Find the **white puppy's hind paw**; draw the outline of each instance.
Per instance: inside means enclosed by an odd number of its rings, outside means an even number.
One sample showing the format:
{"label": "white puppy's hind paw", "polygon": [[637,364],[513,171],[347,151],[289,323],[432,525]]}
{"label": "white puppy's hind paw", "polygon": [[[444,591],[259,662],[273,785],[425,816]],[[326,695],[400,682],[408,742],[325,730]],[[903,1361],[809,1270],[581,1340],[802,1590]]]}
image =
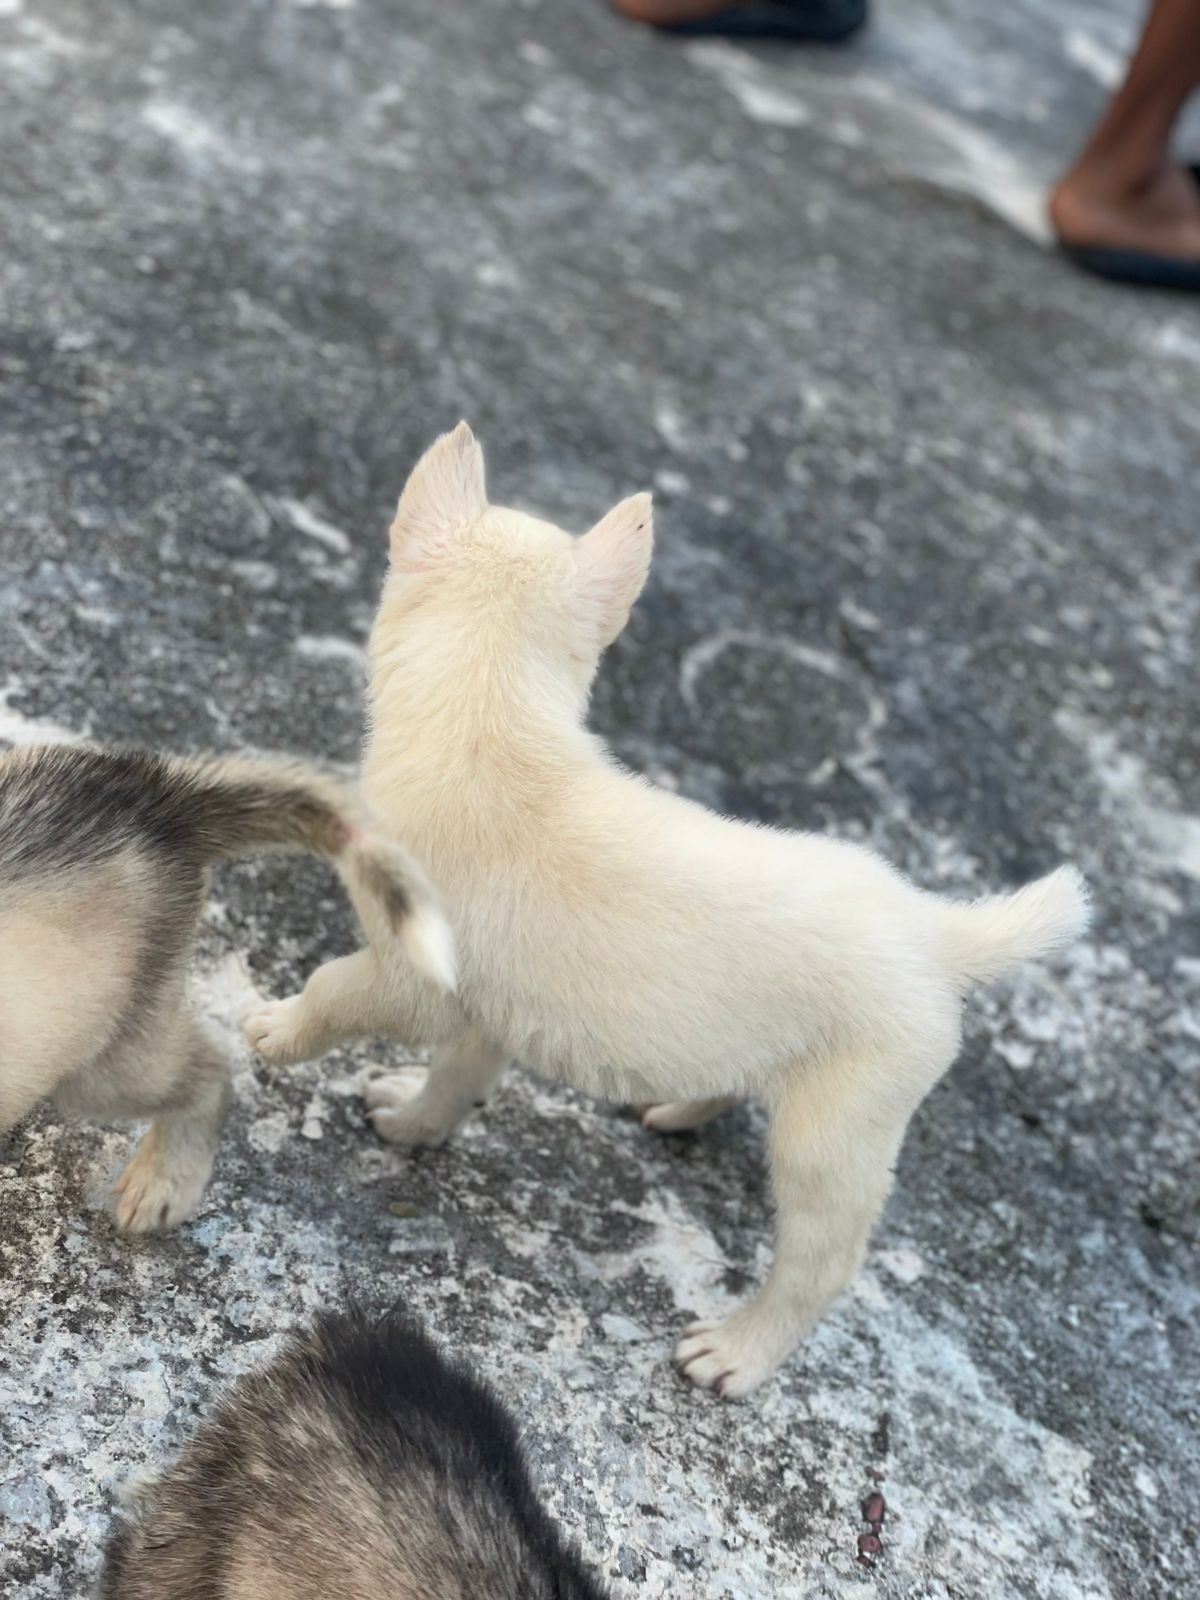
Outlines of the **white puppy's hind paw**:
{"label": "white puppy's hind paw", "polygon": [[279,1064],[294,1064],[305,1059],[304,1042],[298,1026],[301,997],[297,995],[283,1000],[258,1000],[250,1005],[241,1018],[241,1030],[252,1048],[266,1060]]}
{"label": "white puppy's hind paw", "polygon": [[435,1148],[443,1144],[463,1118],[438,1101],[430,1091],[431,1081],[427,1069],[408,1068],[368,1080],[363,1091],[370,1118],[377,1134],[386,1141],[410,1148],[422,1147]]}
{"label": "white puppy's hind paw", "polygon": [[408,1107],[422,1094],[429,1079],[429,1068],[412,1065],[390,1072],[377,1074],[364,1080],[362,1087],[363,1099],[369,1109]]}
{"label": "white puppy's hind paw", "polygon": [[752,1316],[736,1314],[723,1322],[714,1324],[699,1322],[688,1326],[676,1346],[673,1361],[683,1375],[698,1387],[712,1390],[723,1399],[738,1399],[748,1394],[776,1370],[780,1358],[772,1354],[767,1340],[761,1337]]}
{"label": "white puppy's hind paw", "polygon": [[451,1130],[417,1116],[413,1112],[382,1108],[369,1113],[376,1134],[387,1142],[408,1148],[437,1148],[444,1143]]}

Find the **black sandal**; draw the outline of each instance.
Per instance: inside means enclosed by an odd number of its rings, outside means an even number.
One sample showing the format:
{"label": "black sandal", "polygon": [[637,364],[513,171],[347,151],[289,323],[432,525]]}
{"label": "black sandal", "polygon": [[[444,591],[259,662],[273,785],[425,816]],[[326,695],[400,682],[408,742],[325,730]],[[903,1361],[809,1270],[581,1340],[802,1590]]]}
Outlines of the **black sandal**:
{"label": "black sandal", "polygon": [[847,39],[864,25],[868,12],[868,0],[746,0],[746,3],[732,5],[708,18],[687,22],[654,24],[658,31],[684,36],[718,36],[832,43]]}

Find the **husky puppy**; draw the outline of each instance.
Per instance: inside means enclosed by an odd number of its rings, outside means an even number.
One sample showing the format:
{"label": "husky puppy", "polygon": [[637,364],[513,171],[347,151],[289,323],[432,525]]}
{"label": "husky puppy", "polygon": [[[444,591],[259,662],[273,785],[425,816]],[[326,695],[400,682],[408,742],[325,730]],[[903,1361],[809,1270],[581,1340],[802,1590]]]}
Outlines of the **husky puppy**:
{"label": "husky puppy", "polygon": [[155,1119],[117,1185],[116,1221],[130,1233],[172,1227],[193,1212],[209,1177],[228,1096],[227,1062],[188,1009],[185,970],[207,887],[208,866],[217,859],[268,850],[310,851],[337,864],[370,935],[402,965],[402,948],[431,990],[454,982],[452,938],[423,874],[399,848],[364,830],[350,792],[303,764],[251,759],[178,760],[134,751],[57,746],[0,753],[0,1138],[46,1096],[67,1112]]}
{"label": "husky puppy", "polygon": [[161,1478],[133,1489],[108,1546],[98,1600],[517,1600],[604,1600],[605,1592],[537,1503],[513,1420],[495,1396],[464,1368],[447,1360],[424,1334],[397,1316],[375,1321],[353,1313],[325,1316],[313,1331],[294,1335],[280,1356],[238,1381]]}
{"label": "husky puppy", "polygon": [[488,505],[481,450],[464,424],[432,447],[407,481],[391,533],[391,564],[372,638],[372,723],[363,776],[364,797],[382,823],[422,854],[445,896],[462,963],[458,995],[437,994],[367,950],[319,968],[300,995],[247,1012],[248,1038],[271,1060],[292,1061],[368,1033],[437,1043],[432,1070],[415,1100],[386,1078],[367,1091],[378,1133],[403,1144],[438,1143],[481,1101],[511,1055],[600,1097],[669,1103],[660,1125],[701,1121],[733,1096],[760,1096],[771,1112],[770,1160],[779,1221],[776,1261],[760,1295],[724,1322],[687,1329],[675,1357],[693,1382],[739,1397],[771,1374],[857,1271],[911,1114],[956,1057],[965,992],[1075,938],[1087,924],[1086,890],[1077,871],[1066,866],[1014,894],[966,905],[919,890],[869,850],[850,843],[728,820],[622,770],[583,722],[600,654],[619,634],[648,574],[652,539],[649,495],[622,501],[581,539],[525,514]]}

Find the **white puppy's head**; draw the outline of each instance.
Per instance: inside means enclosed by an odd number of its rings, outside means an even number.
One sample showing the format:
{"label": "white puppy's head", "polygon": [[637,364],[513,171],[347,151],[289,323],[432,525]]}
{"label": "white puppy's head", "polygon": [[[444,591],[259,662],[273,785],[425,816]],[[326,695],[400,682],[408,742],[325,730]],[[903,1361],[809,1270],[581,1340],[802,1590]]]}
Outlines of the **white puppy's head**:
{"label": "white puppy's head", "polygon": [[467,424],[438,439],[416,465],[403,491],[391,531],[391,569],[377,626],[376,647],[390,652],[403,636],[420,635],[422,652],[453,652],[496,670],[519,658],[585,692],[603,650],[619,635],[646,580],[652,551],[651,496],[643,493],[620,502],[583,537],[574,537],[538,518],[488,504],[482,451]]}

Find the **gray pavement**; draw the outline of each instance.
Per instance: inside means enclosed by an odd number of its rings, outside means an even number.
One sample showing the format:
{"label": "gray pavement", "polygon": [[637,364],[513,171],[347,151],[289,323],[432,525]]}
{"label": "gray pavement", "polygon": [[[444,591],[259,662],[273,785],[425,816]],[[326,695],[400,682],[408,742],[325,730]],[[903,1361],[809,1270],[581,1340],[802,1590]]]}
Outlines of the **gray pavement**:
{"label": "gray pavement", "polygon": [[[1140,1600],[1196,1594],[1200,1131],[1200,729],[1196,716],[1200,306],[1082,281],[1044,247],[1040,193],[1097,113],[1138,20],[1134,0],[898,0],[846,51],[778,54],[667,42],[618,23],[599,0],[0,1],[0,739],[72,733],[182,748],[260,744],[353,762],[360,741],[362,648],[384,565],[386,517],[409,464],[435,433],[465,414],[487,446],[492,490],[581,529],[620,494],[655,487],[660,545],[648,591],[597,684],[594,720],[630,764],[728,811],[870,840],[928,887],[971,894],[1076,859],[1097,893],[1094,934],[1061,960],[971,1001],[962,1060],[914,1119],[887,1213],[860,1281],[777,1380],[740,1407],[689,1390],[666,1362],[680,1323],[740,1298],[770,1258],[761,1115],[747,1109],[689,1137],[654,1139],[626,1115],[516,1073],[451,1148],[408,1158],[373,1141],[354,1089],[364,1065],[400,1059],[380,1047],[275,1075],[233,1048],[238,1105],[201,1215],[172,1239],[117,1240],[102,1205],[131,1135],[38,1116],[0,1157],[0,1590],[33,1600],[87,1594],[115,1485],[178,1441],[220,1382],[254,1362],[293,1318],[350,1290],[404,1301],[480,1365],[522,1412],[544,1496],[623,1596]],[[249,980],[281,993],[354,936],[335,883],[318,869],[275,862],[220,873],[200,950],[196,1002],[226,1030]],[[877,1472],[890,1508],[878,1565],[857,1563],[858,1504]]]}

